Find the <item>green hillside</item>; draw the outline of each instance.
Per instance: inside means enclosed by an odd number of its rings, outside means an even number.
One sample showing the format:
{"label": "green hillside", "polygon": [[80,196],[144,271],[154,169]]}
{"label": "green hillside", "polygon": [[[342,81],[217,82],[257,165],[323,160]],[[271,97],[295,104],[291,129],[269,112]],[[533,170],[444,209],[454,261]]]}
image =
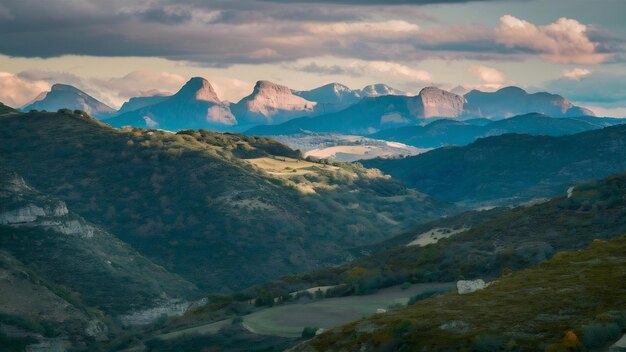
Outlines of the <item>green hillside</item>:
{"label": "green hillside", "polygon": [[410,306],[354,322],[322,334],[294,350],[299,351],[544,351],[572,351],[603,350],[621,337],[626,327],[626,236],[608,241],[594,241],[589,249],[568,253],[560,253],[550,260],[536,267],[503,277],[484,290],[464,295],[453,293],[419,302]]}
{"label": "green hillside", "polygon": [[545,197],[565,192],[569,186],[592,179],[600,178],[626,170],[626,125],[618,125],[597,130],[559,137],[535,136],[511,134],[481,139],[467,146],[442,148],[423,154],[402,159],[390,160],[377,159],[362,161],[363,165],[380,169],[420,191],[436,196],[442,200],[477,205],[518,204],[537,197]]}
{"label": "green hillside", "polygon": [[[626,175],[618,175],[601,180],[579,185],[572,190],[570,197],[561,196],[537,205],[511,209],[501,208],[483,212],[472,212],[441,219],[418,226],[414,230],[380,243],[357,250],[373,253],[340,266],[298,275],[288,276],[260,287],[276,296],[308,287],[339,285],[326,295],[346,295],[371,293],[380,288],[410,282],[447,282],[461,279],[490,278],[499,276],[503,271],[518,270],[532,266],[550,257],[556,252],[584,248],[594,239],[611,239],[626,233]],[[435,228],[455,235],[422,247],[418,245],[406,246],[422,234],[427,234]]]}
{"label": "green hillside", "polygon": [[90,223],[73,213],[68,211],[64,203],[55,198],[38,192],[29,186],[17,175],[3,170],[0,175],[0,248],[16,258],[31,270],[44,279],[77,294],[84,305],[99,309],[113,316],[152,307],[169,298],[193,298],[200,293],[192,284],[152,263],[117,238]]}
{"label": "green hillside", "polygon": [[451,208],[414,191],[374,170],[365,169],[357,165],[315,163],[297,159],[298,153],[269,139],[199,131],[183,131],[176,134],[162,131],[135,129],[116,130],[87,116],[66,111],[55,113],[33,113],[0,117],[0,162],[13,168],[37,189],[65,201],[69,207],[89,221],[115,234],[159,265],[186,278],[205,290],[223,291],[236,290],[290,273],[304,271],[333,264],[324,258],[341,256],[345,249],[375,242],[405,230],[424,220],[444,214]]}

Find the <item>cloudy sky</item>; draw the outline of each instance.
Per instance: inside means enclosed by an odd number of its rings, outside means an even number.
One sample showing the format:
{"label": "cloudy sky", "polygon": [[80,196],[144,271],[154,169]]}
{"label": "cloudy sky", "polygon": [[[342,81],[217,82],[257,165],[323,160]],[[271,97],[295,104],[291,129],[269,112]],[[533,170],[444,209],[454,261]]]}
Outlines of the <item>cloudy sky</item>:
{"label": "cloudy sky", "polygon": [[297,89],[306,89],[332,82],[340,82],[354,88],[381,82],[415,93],[429,84],[449,89],[459,86],[489,90],[512,84],[534,91],[545,90],[561,94],[573,101],[607,115],[626,116],[626,1],[621,0],[345,0],[57,0],[0,0],[0,102],[19,107],[55,83],[73,84],[114,107],[133,96],[151,94],[156,90],[174,92],[191,76],[202,76],[209,79],[223,99],[235,101],[248,94],[256,80],[267,79]]}

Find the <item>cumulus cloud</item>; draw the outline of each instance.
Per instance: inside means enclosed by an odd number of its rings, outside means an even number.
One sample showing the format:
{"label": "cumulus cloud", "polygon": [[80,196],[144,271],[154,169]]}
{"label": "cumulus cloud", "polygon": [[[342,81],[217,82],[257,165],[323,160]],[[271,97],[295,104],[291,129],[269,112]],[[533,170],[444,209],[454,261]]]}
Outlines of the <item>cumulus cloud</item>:
{"label": "cumulus cloud", "polygon": [[5,72],[0,72],[0,102],[12,107],[20,107],[32,100],[42,92],[49,90],[50,84],[44,81],[38,80],[31,81],[29,80],[23,79],[14,74]]}
{"label": "cumulus cloud", "polygon": [[537,25],[510,15],[500,17],[500,25],[497,31],[497,41],[509,47],[524,51],[533,52],[550,61],[563,64],[595,64],[600,63],[608,59],[608,54],[597,52],[597,44],[590,40],[587,31],[587,26],[573,19],[561,18],[548,25]]}
{"label": "cumulus cloud", "polygon": [[580,80],[582,77],[587,76],[591,74],[591,71],[587,69],[578,68],[574,68],[574,69],[562,71],[561,76],[561,77],[570,79],[575,80]]}
{"label": "cumulus cloud", "polygon": [[471,75],[477,78],[480,82],[480,84],[471,86],[471,89],[476,89],[484,91],[493,91],[501,88],[505,85],[510,83],[505,74],[501,71],[495,68],[487,66],[481,65],[472,65],[468,70]]}
{"label": "cumulus cloud", "polygon": [[314,34],[323,35],[336,35],[340,36],[347,35],[358,35],[378,37],[401,36],[416,34],[419,30],[419,26],[415,24],[407,22],[403,20],[391,20],[383,22],[356,22],[350,23],[346,22],[328,23],[305,24],[304,29]]}

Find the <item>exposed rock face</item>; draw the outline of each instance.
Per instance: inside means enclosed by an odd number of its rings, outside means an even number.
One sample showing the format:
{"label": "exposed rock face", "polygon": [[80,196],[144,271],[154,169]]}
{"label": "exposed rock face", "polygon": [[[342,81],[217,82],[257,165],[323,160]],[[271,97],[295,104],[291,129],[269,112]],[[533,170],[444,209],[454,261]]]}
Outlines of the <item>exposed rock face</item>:
{"label": "exposed rock face", "polygon": [[358,90],[353,90],[346,86],[338,83],[332,83],[307,91],[293,91],[293,94],[301,97],[309,101],[317,103],[316,108],[317,113],[324,114],[335,112],[346,108],[358,102],[362,96]]}
{"label": "exposed rock face", "polygon": [[423,118],[441,117],[456,118],[462,115],[465,102],[465,98],[463,97],[435,87],[426,87],[419,93],[422,103],[423,109],[421,114]]}
{"label": "exposed rock face", "polygon": [[374,85],[369,85],[358,91],[357,90],[358,94],[362,97],[375,97],[389,95],[398,95],[405,96],[409,95],[408,93],[394,88],[389,86],[385,84],[372,84]]}
{"label": "exposed rock face", "polygon": [[314,114],[317,103],[305,99],[299,96],[292,94],[292,91],[287,87],[267,81],[258,81],[255,86],[252,94],[244,98],[230,107],[237,118],[238,122],[242,125],[274,124],[281,123],[296,117],[301,117]]}
{"label": "exposed rock face", "polygon": [[167,99],[172,95],[168,94],[155,94],[157,95],[138,97],[133,97],[123,104],[117,113],[119,115],[128,112],[133,111],[152,105],[159,103]]}
{"label": "exposed rock face", "polygon": [[163,316],[171,317],[174,316],[182,316],[187,310],[207,303],[206,301],[192,302],[174,299],[165,302],[158,306],[145,310],[133,312],[119,317],[120,321],[127,326],[131,326],[146,325],[154,322]]}
{"label": "exposed rock face", "polygon": [[461,280],[457,281],[457,290],[460,295],[471,293],[485,288],[489,285],[487,284],[486,284],[484,280],[480,279],[476,279],[478,280]]}
{"label": "exposed rock face", "polygon": [[175,131],[186,129],[196,129],[200,128],[222,130],[238,123],[227,103],[221,102],[214,89],[206,79],[199,77],[193,77],[175,94],[158,103],[139,109],[121,114],[106,121],[116,127],[128,126],[154,128]]}
{"label": "exposed rock face", "polygon": [[95,117],[105,117],[115,112],[115,110],[84,92],[70,85],[62,84],[54,84],[49,92],[40,94],[35,100],[21,109],[24,111],[29,111],[33,109],[39,110],[56,111],[65,108],[73,110],[82,110]]}
{"label": "exposed rock face", "polygon": [[0,200],[2,203],[0,206],[0,224],[12,226],[42,227],[48,229],[67,235],[78,235],[84,237],[92,237],[96,231],[94,227],[88,224],[81,219],[70,216],[67,206],[64,202],[56,200],[51,200],[41,195],[29,187],[21,177],[14,173],[8,172],[3,172],[0,176]]}

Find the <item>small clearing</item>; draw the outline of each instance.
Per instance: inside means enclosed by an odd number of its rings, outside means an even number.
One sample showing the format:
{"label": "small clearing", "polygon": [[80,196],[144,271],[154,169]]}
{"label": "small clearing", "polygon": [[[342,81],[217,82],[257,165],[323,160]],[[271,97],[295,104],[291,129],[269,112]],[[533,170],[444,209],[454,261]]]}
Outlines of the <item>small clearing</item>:
{"label": "small clearing", "polygon": [[471,227],[463,227],[458,229],[444,228],[435,228],[428,231],[417,236],[414,240],[407,244],[407,246],[414,246],[416,245],[422,247],[427,245],[436,243],[443,238],[447,238],[462,232],[468,231]]}

